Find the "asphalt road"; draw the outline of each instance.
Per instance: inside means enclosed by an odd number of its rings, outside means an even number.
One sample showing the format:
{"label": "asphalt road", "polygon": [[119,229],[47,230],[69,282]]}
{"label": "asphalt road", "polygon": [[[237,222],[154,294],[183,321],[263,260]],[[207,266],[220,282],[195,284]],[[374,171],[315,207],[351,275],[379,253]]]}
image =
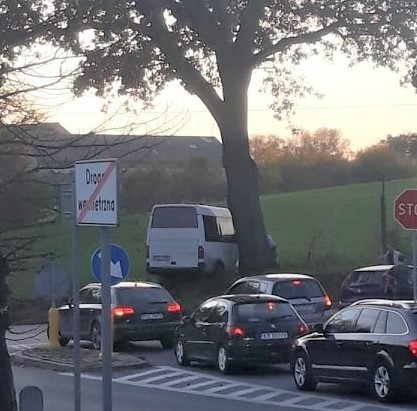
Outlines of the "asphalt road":
{"label": "asphalt road", "polygon": [[[172,410],[213,410],[213,407],[222,407],[228,410],[276,410],[278,404],[280,410],[290,410],[299,409],[317,411],[329,410],[360,411],[415,410],[417,406],[417,399],[406,398],[396,406],[384,406],[373,400],[366,393],[357,388],[325,384],[321,384],[314,393],[304,393],[295,389],[288,365],[270,366],[254,369],[243,369],[231,376],[222,376],[211,366],[194,365],[190,367],[177,367],[172,350],[163,350],[158,341],[131,344],[123,350],[130,352],[134,352],[146,359],[151,367],[139,370],[121,371],[113,374],[113,387],[114,411],[141,411],[141,403],[145,411]],[[23,386],[36,384],[45,392],[45,411],[73,411],[72,376],[43,370],[27,368],[14,368],[15,381],[19,391]],[[10,352],[46,343],[46,334],[36,326],[14,327],[19,334],[7,335]],[[82,402],[84,411],[101,410],[101,373],[83,374],[82,387]]]}

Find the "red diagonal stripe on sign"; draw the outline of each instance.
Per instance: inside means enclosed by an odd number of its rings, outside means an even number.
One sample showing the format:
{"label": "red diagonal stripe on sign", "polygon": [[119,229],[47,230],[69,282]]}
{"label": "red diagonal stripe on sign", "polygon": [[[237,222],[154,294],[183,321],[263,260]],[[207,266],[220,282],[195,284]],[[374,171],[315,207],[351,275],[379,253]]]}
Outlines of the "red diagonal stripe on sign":
{"label": "red diagonal stripe on sign", "polygon": [[103,175],[100,181],[97,185],[86,204],[82,209],[79,214],[77,218],[77,223],[82,223],[82,221],[87,213],[92,203],[95,201],[103,186],[105,184],[114,168],[115,168],[115,162],[111,162],[109,166]]}

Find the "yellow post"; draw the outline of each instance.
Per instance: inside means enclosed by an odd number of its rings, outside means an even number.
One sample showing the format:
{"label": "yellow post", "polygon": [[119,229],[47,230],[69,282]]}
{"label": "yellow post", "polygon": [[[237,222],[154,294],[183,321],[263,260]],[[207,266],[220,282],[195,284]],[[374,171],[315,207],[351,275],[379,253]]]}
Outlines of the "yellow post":
{"label": "yellow post", "polygon": [[48,340],[49,338],[48,347],[50,349],[55,349],[59,347],[59,318],[58,309],[55,307],[51,307],[48,312]]}

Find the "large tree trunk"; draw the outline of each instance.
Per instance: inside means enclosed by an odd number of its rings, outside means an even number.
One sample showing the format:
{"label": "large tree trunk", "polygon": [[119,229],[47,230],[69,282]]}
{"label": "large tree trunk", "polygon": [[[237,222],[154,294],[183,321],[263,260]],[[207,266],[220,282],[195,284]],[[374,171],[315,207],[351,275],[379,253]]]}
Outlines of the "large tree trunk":
{"label": "large tree trunk", "polygon": [[258,172],[257,167],[250,154],[247,124],[247,90],[250,80],[251,70],[241,71],[235,66],[235,70],[229,66],[227,72],[223,71],[224,110],[219,125],[223,143],[223,162],[227,178],[227,200],[232,213],[239,247],[240,261],[239,272],[246,275],[260,273],[268,269],[269,255],[270,251],[267,246],[264,223],[259,199],[258,182]]}
{"label": "large tree trunk", "polygon": [[0,411],[16,411],[17,407],[15,391],[10,359],[7,348],[5,336],[5,333],[8,326],[7,301],[7,295],[8,295],[6,283],[6,277],[9,273],[7,261],[4,259],[0,250]]}

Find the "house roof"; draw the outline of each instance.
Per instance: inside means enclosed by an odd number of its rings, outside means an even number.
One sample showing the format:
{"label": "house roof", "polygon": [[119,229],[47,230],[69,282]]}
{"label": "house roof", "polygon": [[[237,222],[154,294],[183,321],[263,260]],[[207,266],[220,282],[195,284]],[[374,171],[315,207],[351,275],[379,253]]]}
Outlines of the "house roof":
{"label": "house roof", "polygon": [[39,165],[50,168],[70,167],[75,161],[105,158],[119,158],[122,164],[127,167],[137,166],[141,164],[159,162],[174,163],[195,158],[202,158],[212,165],[221,166],[222,152],[221,142],[214,137],[178,136],[151,136],[106,134],[76,135],[69,132],[58,123],[44,123],[35,125],[27,124],[16,127],[14,131],[32,143],[31,151],[36,152]]}

